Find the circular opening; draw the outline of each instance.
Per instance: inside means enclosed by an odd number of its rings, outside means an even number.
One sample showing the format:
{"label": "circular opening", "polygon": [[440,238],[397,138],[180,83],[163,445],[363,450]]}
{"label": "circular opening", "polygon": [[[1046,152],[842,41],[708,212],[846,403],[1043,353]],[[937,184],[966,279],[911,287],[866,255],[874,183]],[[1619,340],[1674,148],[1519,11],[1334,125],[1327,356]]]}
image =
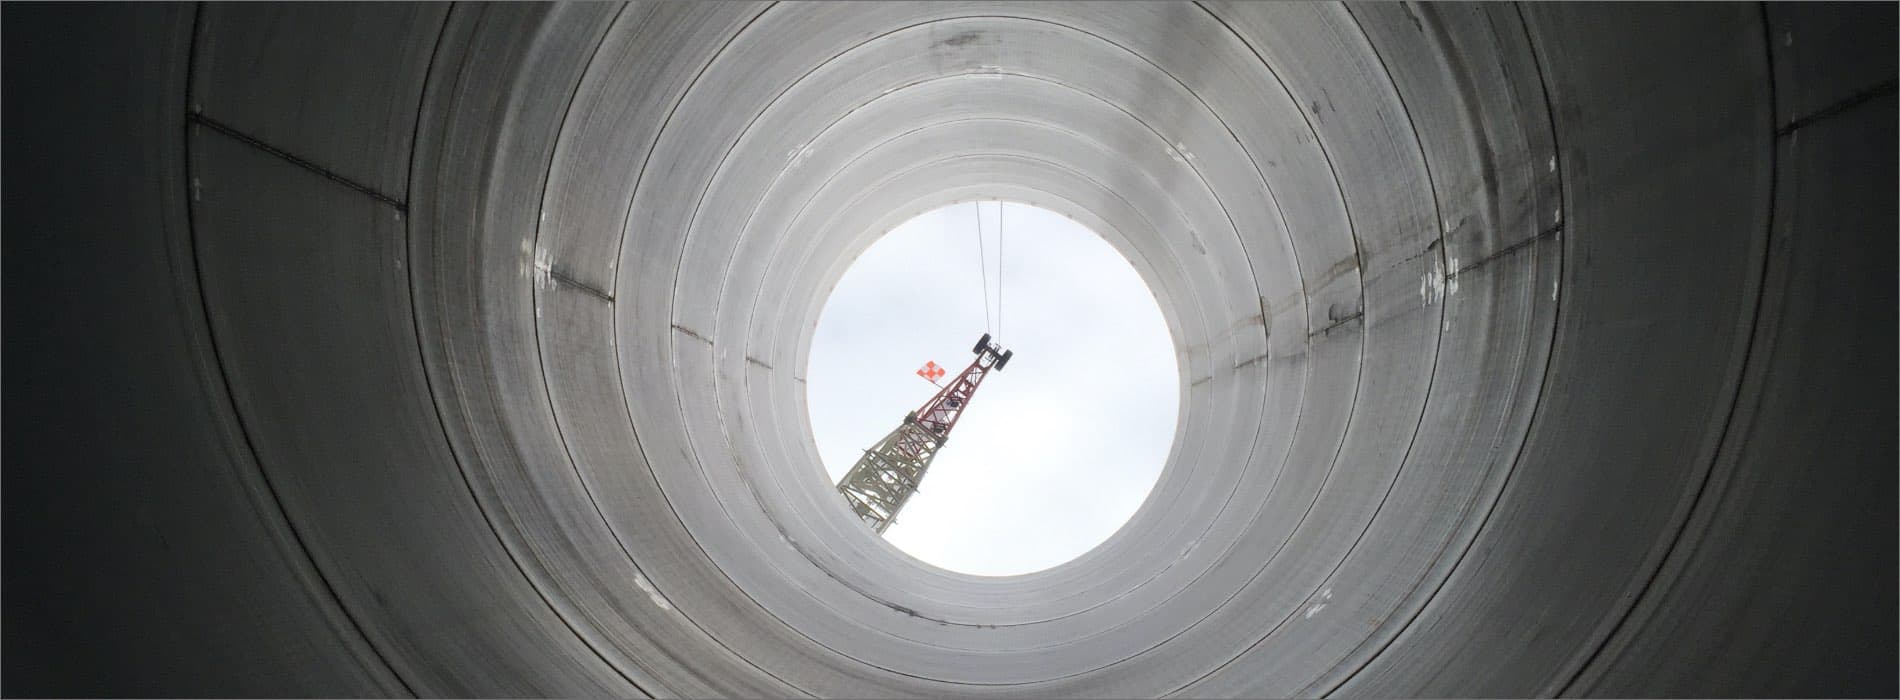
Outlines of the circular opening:
{"label": "circular opening", "polygon": [[[986,330],[1011,357],[1002,368],[983,377],[912,495],[882,536],[923,562],[961,573],[998,576],[1036,572],[1069,561],[1108,539],[1135,512],[1155,484],[1172,446],[1181,389],[1173,340],[1155,297],[1130,262],[1100,236],[1067,216],[1024,204],[989,201],[953,204],[910,219],[875,242],[846,270],[824,305],[812,342],[806,395],[814,438],[834,488],[862,457],[980,356],[972,351]],[[932,361],[944,371],[934,384],[917,373]],[[840,493],[839,508],[851,507]]]}

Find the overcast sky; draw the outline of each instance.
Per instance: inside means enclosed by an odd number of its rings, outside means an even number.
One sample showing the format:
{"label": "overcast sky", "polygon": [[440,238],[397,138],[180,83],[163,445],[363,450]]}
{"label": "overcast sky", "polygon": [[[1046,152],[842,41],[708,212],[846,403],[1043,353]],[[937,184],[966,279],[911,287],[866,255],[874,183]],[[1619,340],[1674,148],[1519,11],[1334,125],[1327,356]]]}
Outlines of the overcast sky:
{"label": "overcast sky", "polygon": [[[989,275],[991,328],[1015,355],[1005,370],[988,376],[912,499],[886,534],[889,541],[917,558],[951,570],[984,575],[1011,575],[1041,570],[1072,559],[1105,540],[1133,513],[1151,489],[1170,449],[1178,408],[1179,384],[1174,348],[1155,299],[1127,260],[1084,226],[1053,212],[1011,202],[1004,213],[1001,328],[997,329],[997,202],[981,203]],[[806,379],[815,440],[834,485],[867,449],[938,390],[913,372],[933,360],[953,375],[973,361],[972,346],[987,327],[976,230],[976,204],[966,202],[921,215],[879,240],[846,272],[820,316]]]}

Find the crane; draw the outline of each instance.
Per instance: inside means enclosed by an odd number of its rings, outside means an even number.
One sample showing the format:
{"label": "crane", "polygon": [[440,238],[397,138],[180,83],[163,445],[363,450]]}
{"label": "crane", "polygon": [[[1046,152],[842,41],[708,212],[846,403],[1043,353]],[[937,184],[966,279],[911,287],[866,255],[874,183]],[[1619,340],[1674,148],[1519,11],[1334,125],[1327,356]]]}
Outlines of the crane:
{"label": "crane", "polygon": [[986,376],[993,371],[1002,371],[1013,356],[1013,350],[1006,351],[985,332],[972,349],[976,356],[970,365],[916,410],[907,414],[900,425],[867,450],[836,486],[856,514],[881,535],[893,523],[899,512],[915,493],[930,464],[947,440],[951,431]]}

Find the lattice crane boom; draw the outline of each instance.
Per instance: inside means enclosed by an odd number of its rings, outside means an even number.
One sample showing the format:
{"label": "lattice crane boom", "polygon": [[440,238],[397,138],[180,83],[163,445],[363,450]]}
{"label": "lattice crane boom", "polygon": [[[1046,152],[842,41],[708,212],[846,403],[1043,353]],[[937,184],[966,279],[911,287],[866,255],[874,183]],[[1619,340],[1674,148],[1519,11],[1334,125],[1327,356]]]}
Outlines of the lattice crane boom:
{"label": "lattice crane boom", "polygon": [[977,356],[971,364],[916,410],[907,414],[899,426],[862,454],[860,459],[838,484],[838,489],[856,514],[880,534],[887,529],[917,489],[931,462],[943,446],[983,380],[991,371],[1001,371],[1013,355],[1013,351],[1005,351],[985,333],[972,350]]}

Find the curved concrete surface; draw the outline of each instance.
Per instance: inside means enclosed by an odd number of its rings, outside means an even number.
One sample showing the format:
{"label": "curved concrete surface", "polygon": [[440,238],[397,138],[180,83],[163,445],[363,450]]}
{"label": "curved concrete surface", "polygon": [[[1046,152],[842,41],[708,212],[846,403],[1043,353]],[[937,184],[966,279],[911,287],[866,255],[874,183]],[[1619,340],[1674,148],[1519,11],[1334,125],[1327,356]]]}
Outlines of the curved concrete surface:
{"label": "curved concrete surface", "polygon": [[[974,3],[849,5],[5,5],[5,689],[9,695],[1132,696],[1895,695],[1895,14],[1894,5],[1133,5]],[[802,371],[818,308],[857,252],[909,215],[972,196],[1028,201],[1082,219],[1127,254],[1154,288],[1180,347],[1183,395],[1176,445],[1155,491],[1126,527],[1088,555],[1046,572],[993,580],[912,561],[856,524],[825,478],[807,429]]]}

